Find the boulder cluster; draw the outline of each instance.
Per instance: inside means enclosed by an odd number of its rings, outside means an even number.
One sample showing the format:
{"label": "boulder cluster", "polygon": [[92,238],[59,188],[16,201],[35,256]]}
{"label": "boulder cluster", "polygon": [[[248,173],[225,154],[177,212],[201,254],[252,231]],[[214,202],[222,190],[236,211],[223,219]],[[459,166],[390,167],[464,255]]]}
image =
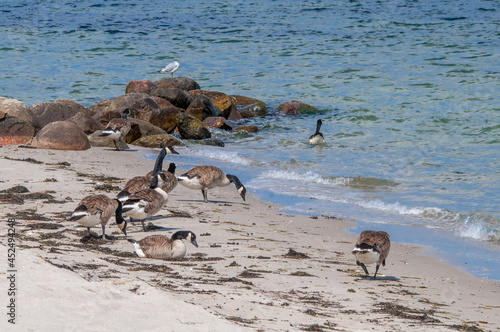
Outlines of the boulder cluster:
{"label": "boulder cluster", "polygon": [[[127,84],[124,94],[112,99],[107,99],[87,108],[71,100],[58,100],[54,102],[43,102],[28,107],[18,100],[0,97],[0,145],[15,144],[30,144],[34,147],[40,148],[66,150],[84,150],[94,146],[106,146],[113,147],[113,143],[98,136],[110,120],[121,116],[122,111],[127,108],[132,109],[132,116],[128,118],[132,128],[123,140],[128,144],[157,148],[165,146],[183,145],[182,139],[203,140],[208,144],[223,146],[222,141],[211,138],[210,128],[217,128],[227,130],[254,132],[258,130],[255,126],[242,126],[234,128],[229,124],[238,123],[241,119],[268,115],[268,111],[264,102],[249,97],[234,95],[227,95],[221,92],[202,90],[196,81],[186,77],[172,77],[153,82],[149,80],[131,81]],[[304,109],[306,113],[317,110],[312,106],[296,101],[292,101],[280,105],[277,110],[278,114],[300,114],[300,109]]]}

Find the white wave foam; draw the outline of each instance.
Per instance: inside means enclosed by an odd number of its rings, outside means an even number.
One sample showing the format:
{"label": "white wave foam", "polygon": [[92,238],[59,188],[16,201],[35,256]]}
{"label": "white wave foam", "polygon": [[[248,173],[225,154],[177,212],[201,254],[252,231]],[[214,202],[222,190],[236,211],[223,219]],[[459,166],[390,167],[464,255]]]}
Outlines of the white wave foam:
{"label": "white wave foam", "polygon": [[196,156],[208,158],[225,162],[229,162],[246,166],[253,164],[252,160],[240,155],[236,152],[232,152],[221,150],[199,149],[193,149],[192,154]]}
{"label": "white wave foam", "polygon": [[342,177],[334,178],[324,178],[320,175],[311,171],[307,171],[304,173],[302,173],[291,171],[275,170],[271,170],[264,173],[260,176],[275,179],[281,179],[291,181],[299,181],[307,183],[311,183],[331,185],[344,185],[350,181],[350,179]]}

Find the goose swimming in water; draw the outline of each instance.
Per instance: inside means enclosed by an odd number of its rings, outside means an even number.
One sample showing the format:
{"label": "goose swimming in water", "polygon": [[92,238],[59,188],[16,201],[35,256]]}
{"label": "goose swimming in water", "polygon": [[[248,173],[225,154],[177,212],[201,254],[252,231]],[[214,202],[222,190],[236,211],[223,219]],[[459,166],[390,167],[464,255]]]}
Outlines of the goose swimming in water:
{"label": "goose swimming in water", "polygon": [[184,257],[186,253],[186,247],[182,240],[185,239],[192,243],[196,247],[198,247],[195,234],[190,231],[178,231],[170,238],[164,235],[154,235],[148,236],[138,241],[131,239],[127,240],[133,243],[136,254],[140,257],[144,257],[162,259],[180,259]]}
{"label": "goose swimming in water", "polygon": [[325,144],[325,140],[322,133],[321,134],[320,129],[322,124],[322,120],[320,119],[318,119],[317,124],[317,128],[315,133],[309,137],[309,144],[317,145],[318,144]]}
{"label": "goose swimming in water", "polygon": [[208,202],[207,195],[207,190],[217,187],[225,187],[232,183],[234,183],[238,192],[245,202],[246,189],[240,181],[235,175],[228,174],[224,174],[222,170],[214,166],[203,165],[194,167],[187,172],[179,176],[178,180],[181,185],[194,190],[201,190],[204,198],[204,202]]}
{"label": "goose swimming in water", "polygon": [[105,231],[105,227],[113,214],[115,214],[116,223],[121,231],[127,236],[126,229],[127,224],[122,215],[122,203],[116,199],[112,199],[104,195],[92,195],[83,198],[74,211],[72,215],[68,220],[77,222],[81,225],[87,227],[88,233],[90,236],[90,228],[100,224],[102,228],[102,236],[103,240],[106,240]]}
{"label": "goose swimming in water", "polygon": [[381,231],[364,230],[360,235],[352,252],[356,257],[356,261],[357,265],[362,267],[367,276],[369,275],[366,265],[376,263],[375,275],[371,279],[375,279],[381,263],[385,267],[385,261],[389,253],[390,247],[390,238],[388,233]]}
{"label": "goose swimming in water", "polygon": [[115,146],[117,151],[120,150],[118,146],[119,141],[123,139],[127,134],[130,131],[131,127],[130,123],[127,118],[127,115],[131,114],[131,108],[126,108],[122,113],[122,118],[114,118],[109,121],[106,127],[98,136],[102,137],[106,137],[113,140]]}

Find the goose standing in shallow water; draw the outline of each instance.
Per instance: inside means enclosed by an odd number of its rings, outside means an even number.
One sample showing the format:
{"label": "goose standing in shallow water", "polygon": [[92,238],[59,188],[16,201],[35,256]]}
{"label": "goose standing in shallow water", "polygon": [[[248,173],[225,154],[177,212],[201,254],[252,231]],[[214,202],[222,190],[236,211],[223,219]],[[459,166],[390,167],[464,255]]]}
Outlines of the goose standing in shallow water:
{"label": "goose standing in shallow water", "polygon": [[130,131],[131,127],[130,123],[127,118],[127,115],[131,114],[131,109],[127,108],[122,112],[122,118],[114,118],[110,120],[106,127],[99,135],[101,137],[107,137],[113,140],[117,151],[120,150],[118,146],[119,141],[123,139],[127,134]]}
{"label": "goose standing in shallow water", "polygon": [[191,169],[187,172],[179,176],[178,180],[181,185],[194,190],[201,190],[204,198],[204,202],[208,202],[207,195],[207,190],[217,187],[223,187],[227,186],[231,183],[234,183],[238,192],[245,202],[246,189],[240,181],[235,175],[225,174],[218,168],[214,166],[202,165],[204,166],[197,166]]}
{"label": "goose standing in shallow water", "polygon": [[375,280],[381,263],[385,267],[385,259],[387,258],[390,248],[390,238],[388,233],[381,231],[364,230],[360,235],[352,252],[356,257],[356,261],[357,265],[362,267],[368,277],[369,274],[365,264],[371,264],[376,263],[375,275],[371,278]]}
{"label": "goose standing in shallow water", "polygon": [[199,247],[196,241],[196,235],[190,231],[177,231],[170,239],[164,235],[154,235],[148,236],[138,241],[131,239],[127,240],[133,243],[136,254],[140,257],[144,257],[162,259],[180,259],[184,257],[186,253],[186,248],[182,240],[185,239],[191,242],[195,247]]}
{"label": "goose standing in shallow water", "polygon": [[122,215],[122,203],[116,199],[112,199],[104,195],[92,195],[83,198],[74,211],[72,215],[68,220],[77,222],[81,225],[87,227],[88,233],[90,236],[90,228],[100,224],[102,228],[102,236],[103,240],[106,240],[105,231],[105,227],[113,214],[115,214],[116,223],[122,232],[127,236],[126,229],[127,224]]}
{"label": "goose standing in shallow water", "polygon": [[146,233],[147,230],[144,223],[144,219],[152,216],[159,212],[166,203],[168,199],[168,195],[162,188],[163,180],[159,173],[155,172],[148,189],[141,190],[130,195],[127,200],[123,203],[123,207],[122,209],[124,214],[130,217],[130,221],[133,221],[133,218],[140,219],[143,229]]}
{"label": "goose standing in shallow water", "polygon": [[162,171],[163,163],[164,159],[167,154],[177,154],[179,153],[169,146],[161,149],[158,155],[155,163],[154,170],[148,173],[144,176],[138,176],[134,177],[128,181],[122,190],[117,196],[117,197],[121,202],[125,202],[131,194],[141,190],[148,189],[150,185],[154,173],[157,171],[162,178],[163,182],[162,189],[167,193],[171,192],[177,184],[177,179],[174,174],[175,172],[176,166],[174,163],[170,163],[168,171]]}
{"label": "goose standing in shallow water", "polygon": [[317,128],[315,133],[309,137],[309,144],[317,145],[318,144],[325,144],[325,140],[322,133],[321,134],[320,129],[322,124],[322,120],[320,118],[317,122]]}

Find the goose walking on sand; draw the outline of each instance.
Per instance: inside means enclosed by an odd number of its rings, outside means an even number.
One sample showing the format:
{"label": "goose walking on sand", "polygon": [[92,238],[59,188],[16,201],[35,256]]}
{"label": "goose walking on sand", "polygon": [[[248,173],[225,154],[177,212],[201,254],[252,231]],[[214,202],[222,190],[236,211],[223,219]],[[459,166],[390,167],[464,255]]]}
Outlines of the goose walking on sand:
{"label": "goose walking on sand", "polygon": [[190,231],[177,231],[170,238],[164,235],[154,235],[148,236],[138,241],[131,239],[127,240],[133,243],[136,254],[140,257],[144,257],[162,259],[180,259],[184,257],[186,253],[186,247],[182,240],[185,239],[190,242],[196,247],[198,247],[196,240],[196,235]]}
{"label": "goose walking on sand", "polygon": [[325,140],[322,133],[320,131],[322,123],[322,120],[320,119],[317,121],[317,125],[316,132],[309,137],[309,144],[315,145],[320,144],[325,144]]}
{"label": "goose walking on sand", "polygon": [[158,172],[153,175],[149,188],[135,192],[129,196],[127,200],[123,203],[123,214],[124,214],[130,217],[130,221],[133,221],[133,218],[140,219],[142,225],[143,231],[147,231],[144,223],[144,219],[151,217],[160,211],[167,202],[168,198],[168,194],[162,189],[163,181],[162,177],[161,177]]}
{"label": "goose walking on sand", "polygon": [[179,184],[194,190],[201,190],[204,198],[204,202],[208,202],[207,195],[207,190],[217,187],[225,187],[232,183],[234,183],[238,192],[244,201],[245,201],[246,188],[242,184],[237,176],[229,174],[226,175],[222,170],[214,166],[203,165],[194,167],[187,172],[178,177]]}
{"label": "goose walking on sand", "polygon": [[92,195],[83,198],[74,211],[72,215],[68,220],[77,222],[81,225],[87,227],[88,233],[90,236],[90,228],[100,224],[102,228],[102,236],[103,240],[106,240],[105,231],[105,227],[114,213],[116,222],[120,230],[127,236],[126,229],[127,224],[122,215],[122,203],[116,199],[112,199],[104,195]]}
{"label": "goose walking on sand", "polygon": [[385,267],[385,261],[389,253],[390,247],[390,239],[389,234],[383,231],[377,231],[365,230],[360,235],[352,252],[356,257],[356,261],[357,265],[362,267],[366,275],[369,275],[366,265],[376,263],[375,275],[371,278],[375,280],[381,263]]}
{"label": "goose walking on sand", "polygon": [[106,137],[113,140],[115,146],[117,151],[120,151],[118,144],[127,134],[130,131],[131,127],[130,123],[127,118],[127,115],[131,114],[131,109],[127,108],[122,112],[122,118],[114,118],[109,121],[106,127],[99,135],[101,137]]}

